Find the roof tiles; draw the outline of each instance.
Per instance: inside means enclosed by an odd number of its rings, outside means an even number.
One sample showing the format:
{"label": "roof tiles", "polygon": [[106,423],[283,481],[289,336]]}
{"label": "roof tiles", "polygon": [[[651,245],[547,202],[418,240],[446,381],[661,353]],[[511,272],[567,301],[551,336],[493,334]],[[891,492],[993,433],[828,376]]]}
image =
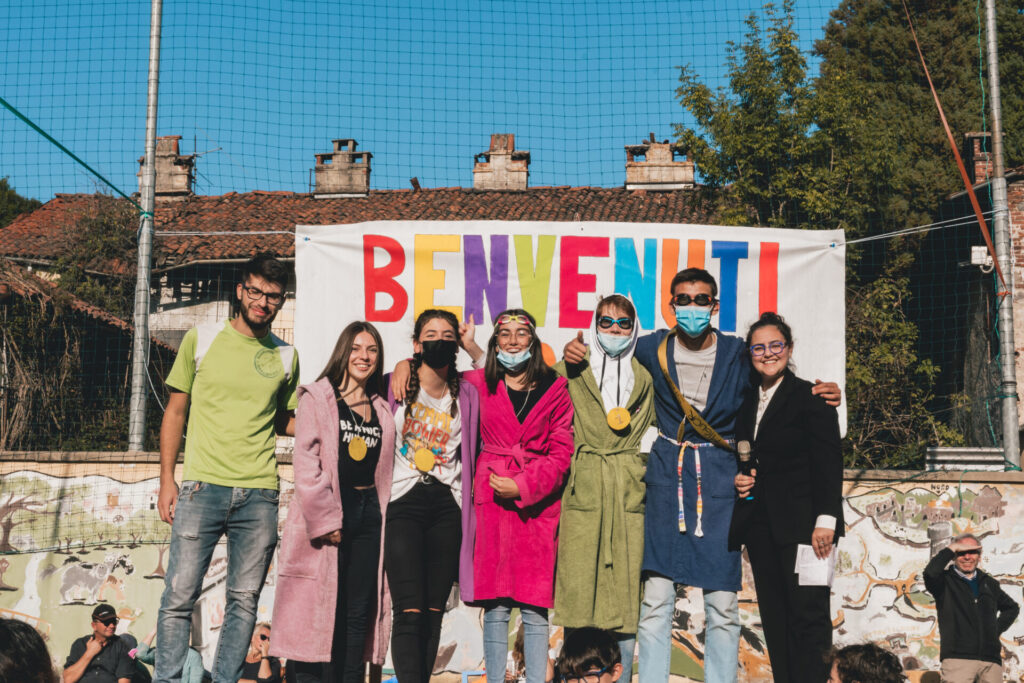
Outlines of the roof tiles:
{"label": "roof tiles", "polygon": [[[698,190],[663,192],[626,191],[622,188],[568,187],[538,187],[520,191],[479,191],[462,188],[372,191],[367,197],[318,199],[308,194],[258,191],[211,196],[193,196],[178,202],[158,202],[155,214],[157,235],[154,244],[154,268],[162,270],[197,262],[245,259],[260,251],[271,251],[282,256],[294,256],[294,225],[325,225],[387,220],[447,220],[596,221],[667,223],[713,223],[706,195]],[[59,255],[79,216],[89,213],[97,195],[59,195],[37,210],[21,216],[0,231],[0,255],[23,260],[51,261]]]}

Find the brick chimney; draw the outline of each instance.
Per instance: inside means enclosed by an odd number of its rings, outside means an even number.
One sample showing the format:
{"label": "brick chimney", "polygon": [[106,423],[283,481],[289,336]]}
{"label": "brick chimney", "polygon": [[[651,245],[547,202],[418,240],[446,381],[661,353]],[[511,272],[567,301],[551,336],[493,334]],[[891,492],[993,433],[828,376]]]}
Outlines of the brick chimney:
{"label": "brick chimney", "polygon": [[530,161],[530,151],[515,150],[514,134],[492,134],[489,150],[474,156],[473,187],[478,190],[526,190],[528,182],[528,168]]}
{"label": "brick chimney", "polygon": [[[666,190],[688,189],[694,187],[694,163],[685,159],[681,146],[674,144],[670,144],[667,140],[660,143],[655,141],[655,136],[651,132],[649,140],[637,145],[625,145],[627,158],[626,165],[626,190]],[[676,160],[677,155],[683,159]]]}
{"label": "brick chimney", "polygon": [[[195,155],[179,155],[179,147],[180,135],[158,137],[156,141],[155,162],[156,173],[155,188],[155,198],[159,200],[172,201],[181,199],[192,194],[193,173],[195,160]],[[138,173],[140,192],[142,187],[142,176],[145,160],[145,156],[139,159],[140,168]]]}
{"label": "brick chimney", "polygon": [[962,155],[965,166],[972,183],[975,184],[987,181],[993,173],[993,161],[991,151],[991,132],[967,132],[964,136]]}
{"label": "brick chimney", "polygon": [[333,139],[333,153],[316,154],[314,198],[363,197],[369,195],[370,161],[373,155],[369,152],[357,152],[357,143],[355,139]]}

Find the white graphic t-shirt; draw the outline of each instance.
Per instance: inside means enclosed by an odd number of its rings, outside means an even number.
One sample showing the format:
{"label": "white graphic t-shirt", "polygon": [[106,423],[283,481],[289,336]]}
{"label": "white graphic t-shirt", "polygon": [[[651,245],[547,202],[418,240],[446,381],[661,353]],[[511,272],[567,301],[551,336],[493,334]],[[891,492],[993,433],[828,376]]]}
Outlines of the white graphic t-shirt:
{"label": "white graphic t-shirt", "polygon": [[[412,489],[423,475],[429,476],[450,487],[457,503],[461,506],[461,461],[457,454],[461,439],[461,414],[453,417],[450,413],[452,398],[447,390],[442,398],[436,399],[421,389],[406,420],[406,405],[398,406],[395,415],[397,437],[396,442],[394,473],[390,500],[395,501]],[[420,452],[420,465],[430,465],[429,471],[425,472],[417,467],[417,452]]]}

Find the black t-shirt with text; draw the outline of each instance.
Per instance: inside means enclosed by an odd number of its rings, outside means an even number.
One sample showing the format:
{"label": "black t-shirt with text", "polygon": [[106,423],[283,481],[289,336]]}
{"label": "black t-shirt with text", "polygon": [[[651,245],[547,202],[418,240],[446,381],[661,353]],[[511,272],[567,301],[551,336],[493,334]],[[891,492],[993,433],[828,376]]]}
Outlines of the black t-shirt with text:
{"label": "black t-shirt with text", "polygon": [[[359,412],[349,407],[343,400],[339,400],[339,481],[343,487],[365,487],[375,485],[374,474],[379,460],[381,449],[382,430],[376,411],[371,405],[369,419],[363,420]],[[366,450],[357,445],[353,446],[352,441],[357,438],[361,438]]]}

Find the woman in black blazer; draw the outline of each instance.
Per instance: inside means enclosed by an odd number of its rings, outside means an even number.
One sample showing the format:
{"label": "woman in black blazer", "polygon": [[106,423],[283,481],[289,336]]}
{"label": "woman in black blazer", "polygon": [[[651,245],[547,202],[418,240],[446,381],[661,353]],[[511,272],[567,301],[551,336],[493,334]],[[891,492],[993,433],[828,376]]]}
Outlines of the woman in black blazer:
{"label": "woman in black blazer", "polygon": [[775,682],[822,683],[830,673],[824,657],[831,647],[830,588],[826,586],[799,586],[794,571],[798,544],[810,544],[818,558],[827,557],[844,528],[842,508],[842,463],[837,411],[811,392],[812,383],[796,377],[788,367],[793,345],[790,327],[776,313],[764,313],[747,334],[752,364],[759,376],[758,386],[745,400],[737,416],[736,439],[750,441],[757,465],[751,476],[737,474],[735,484],[738,495],[729,534],[730,549],[737,550],[745,544],[753,573],[763,631]]}

